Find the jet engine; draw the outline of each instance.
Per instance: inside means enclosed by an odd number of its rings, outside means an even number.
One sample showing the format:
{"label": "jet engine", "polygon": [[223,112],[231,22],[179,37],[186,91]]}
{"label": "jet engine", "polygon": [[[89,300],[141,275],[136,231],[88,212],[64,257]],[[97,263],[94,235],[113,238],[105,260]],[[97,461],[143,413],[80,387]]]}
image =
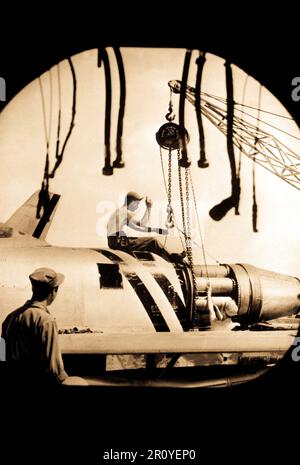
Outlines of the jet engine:
{"label": "jet engine", "polygon": [[223,303],[224,299],[230,297],[236,302],[238,310],[237,315],[232,318],[243,324],[250,325],[261,321],[265,321],[297,313],[300,309],[300,281],[298,278],[258,268],[252,265],[246,264],[233,264],[227,265],[209,265],[206,267],[199,265],[195,265],[196,285],[196,291],[199,292],[205,291],[209,280],[211,286],[213,299],[217,305]]}

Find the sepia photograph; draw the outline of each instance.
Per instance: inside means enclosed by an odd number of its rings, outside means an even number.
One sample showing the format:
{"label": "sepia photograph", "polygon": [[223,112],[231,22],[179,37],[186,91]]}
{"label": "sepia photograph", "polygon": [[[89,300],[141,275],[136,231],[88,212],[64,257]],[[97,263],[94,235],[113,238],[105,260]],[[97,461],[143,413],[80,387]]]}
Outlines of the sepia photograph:
{"label": "sepia photograph", "polygon": [[[295,369],[300,358],[298,330],[300,321],[300,193],[300,137],[299,122],[300,78],[287,69],[272,78],[276,53],[270,48],[270,64],[264,54],[239,53],[239,48],[227,43],[217,47],[200,33],[168,40],[140,34],[118,35],[102,31],[98,39],[54,48],[39,61],[30,56],[22,59],[29,66],[10,82],[4,72],[0,82],[0,238],[1,284],[0,288],[1,356],[1,381],[8,392],[14,394],[22,408],[30,408],[20,401],[20,393],[55,400],[78,435],[93,442],[98,430],[89,435],[90,421],[105,417],[105,440],[96,445],[95,456],[84,463],[138,463],[172,461],[198,462],[205,447],[207,430],[196,442],[191,431],[192,447],[186,447],[186,438],[177,444],[152,438],[133,447],[133,438],[122,447],[128,425],[134,424],[134,433],[142,427],[150,429],[150,418],[159,423],[154,431],[160,431],[176,418],[183,429],[188,413],[197,417],[200,404],[224,403],[229,420],[233,400],[252,395],[261,399],[259,388],[274,392],[285,378],[285,361]],[[89,420],[73,422],[77,410],[89,410]],[[289,67],[297,68],[296,58]],[[212,414],[207,424],[212,429]]]}

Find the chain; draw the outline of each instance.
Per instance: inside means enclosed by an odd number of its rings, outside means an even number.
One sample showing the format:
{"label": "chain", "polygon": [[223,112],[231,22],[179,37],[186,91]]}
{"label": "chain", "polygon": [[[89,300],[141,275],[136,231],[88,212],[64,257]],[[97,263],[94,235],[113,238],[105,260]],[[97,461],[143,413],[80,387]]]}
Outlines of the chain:
{"label": "chain", "polygon": [[[163,154],[161,146],[160,148],[160,157],[161,167],[163,179],[166,195],[168,195],[168,189],[166,177],[165,172],[163,158]],[[175,226],[177,230],[181,233],[179,236],[182,248],[183,251],[185,247],[182,239],[182,235],[183,233],[178,226],[176,219],[177,218],[173,215],[174,226]],[[166,235],[164,246],[166,246],[167,238],[168,240],[168,235]]]}
{"label": "chain", "polygon": [[187,226],[186,231],[187,229],[187,246],[190,251],[191,248],[191,227],[190,208],[190,204],[189,187],[189,183],[188,170],[189,169],[185,168],[185,185],[186,205],[186,212]]}
{"label": "chain", "polygon": [[178,148],[178,172],[179,186],[180,198],[181,208],[182,218],[183,230],[185,241],[185,247],[187,250],[187,234],[185,216],[184,201],[183,192],[182,179],[181,175],[180,158],[180,151]]}
{"label": "chain", "polygon": [[169,149],[168,158],[168,191],[167,195],[168,199],[168,206],[171,207],[172,193],[172,154],[171,149]]}
{"label": "chain", "polygon": [[185,182],[186,204],[186,217],[187,225],[186,230],[187,234],[186,245],[187,243],[186,251],[192,275],[193,285],[194,285],[194,289],[196,289],[196,281],[194,268],[193,257],[191,242],[191,223],[190,202],[189,181],[189,168],[185,168]]}
{"label": "chain", "polygon": [[167,210],[167,216],[166,227],[170,227],[174,226],[173,211],[172,206],[172,151],[170,147],[168,157],[168,176],[167,197],[168,201]]}
{"label": "chain", "polygon": [[[184,202],[183,187],[181,172],[180,161],[180,150],[178,150],[178,175],[179,183],[180,199],[182,216],[183,230],[185,241],[185,249],[191,272],[192,276],[193,286],[196,290],[196,281],[194,269],[193,257],[191,243],[191,223],[190,206],[189,183],[189,175],[188,168],[185,168],[185,192],[186,202]],[[191,322],[193,319],[194,305],[192,305]],[[186,213],[185,210],[185,204],[186,206]],[[195,299],[195,292],[194,297]]]}

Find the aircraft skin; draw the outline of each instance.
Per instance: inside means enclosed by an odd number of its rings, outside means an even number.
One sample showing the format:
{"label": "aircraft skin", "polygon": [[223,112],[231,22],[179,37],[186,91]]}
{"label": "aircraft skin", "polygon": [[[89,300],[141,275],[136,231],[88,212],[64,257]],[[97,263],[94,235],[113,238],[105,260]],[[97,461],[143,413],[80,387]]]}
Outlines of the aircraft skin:
{"label": "aircraft skin", "polygon": [[[183,328],[170,302],[151,273],[151,264],[149,270],[136,259],[118,251],[115,255],[124,260],[120,267],[123,275],[121,284],[116,287],[105,287],[105,281],[101,288],[99,267],[103,267],[108,274],[114,264],[106,255],[106,251],[99,249],[83,249],[56,247],[45,245],[20,245],[16,247],[14,239],[3,239],[6,243],[1,252],[1,295],[0,299],[1,313],[1,319],[8,313],[22,304],[31,294],[31,285],[28,277],[32,270],[42,266],[47,266],[65,274],[65,281],[59,289],[58,297],[51,307],[51,312],[56,317],[59,328],[89,328],[93,331],[126,332],[142,332],[151,333],[164,329],[165,331],[182,332]],[[174,269],[171,264],[165,262],[161,257],[155,256],[155,273],[161,272],[165,273],[177,292],[184,307],[184,298]],[[149,315],[152,303],[146,306],[145,298],[139,298],[135,290],[136,286],[143,287],[144,291],[150,288],[154,299],[160,309],[161,315]],[[129,284],[137,280],[137,284]]]}
{"label": "aircraft skin", "polygon": [[[53,200],[51,211],[36,219],[37,192],[4,224],[0,226],[1,270],[0,297],[0,324],[6,315],[23,304],[31,295],[31,287],[28,275],[38,267],[50,267],[64,274],[65,280],[51,308],[51,313],[55,316],[60,333],[62,351],[66,353],[106,353],[115,354],[158,353],[183,353],[277,351],[285,351],[290,347],[297,332],[286,332],[276,339],[259,335],[255,332],[247,335],[223,331],[190,331],[189,321],[190,277],[188,266],[171,263],[152,253],[137,253],[133,256],[118,250],[58,247],[49,245],[44,239],[55,212],[59,195]],[[211,279],[215,287],[214,302],[234,297],[238,305],[240,315],[251,319],[254,315],[255,322],[297,313],[300,305],[300,283],[297,278],[257,269],[249,264],[211,266]],[[196,267],[197,283],[205,289],[206,283],[200,264]]]}

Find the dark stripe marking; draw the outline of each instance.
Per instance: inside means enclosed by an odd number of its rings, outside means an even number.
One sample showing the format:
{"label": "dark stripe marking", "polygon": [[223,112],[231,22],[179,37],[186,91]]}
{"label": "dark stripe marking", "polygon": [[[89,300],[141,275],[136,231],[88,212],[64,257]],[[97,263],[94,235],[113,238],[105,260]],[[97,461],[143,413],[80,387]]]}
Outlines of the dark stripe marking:
{"label": "dark stripe marking", "polygon": [[100,249],[92,249],[99,253],[103,255],[110,260],[111,260],[115,262],[123,262],[124,264],[124,260],[116,254],[108,250]]}
{"label": "dark stripe marking", "polygon": [[[122,273],[128,280],[133,289],[140,300],[148,315],[152,322],[154,327],[157,332],[171,332],[165,320],[153,298],[147,288],[142,281],[134,271],[129,271],[122,269]],[[106,250],[98,249],[93,249],[98,252],[102,254],[111,260],[119,262],[123,262],[122,258],[110,251]]]}
{"label": "dark stripe marking", "polygon": [[189,324],[187,320],[189,315],[185,306],[178,294],[175,290],[174,287],[169,280],[165,275],[156,273],[153,276],[165,295],[173,309],[184,330],[188,329],[188,324]]}
{"label": "dark stripe marking", "polygon": [[38,238],[40,237],[46,225],[50,219],[53,212],[60,198],[60,195],[56,194],[54,194],[50,200],[48,208],[46,208],[32,235],[33,237]]}
{"label": "dark stripe marking", "polygon": [[169,332],[170,330],[165,320],[153,298],[148,290],[142,281],[135,272],[127,272],[123,270],[124,275],[128,280],[135,292],[139,298],[152,322],[157,332]]}

